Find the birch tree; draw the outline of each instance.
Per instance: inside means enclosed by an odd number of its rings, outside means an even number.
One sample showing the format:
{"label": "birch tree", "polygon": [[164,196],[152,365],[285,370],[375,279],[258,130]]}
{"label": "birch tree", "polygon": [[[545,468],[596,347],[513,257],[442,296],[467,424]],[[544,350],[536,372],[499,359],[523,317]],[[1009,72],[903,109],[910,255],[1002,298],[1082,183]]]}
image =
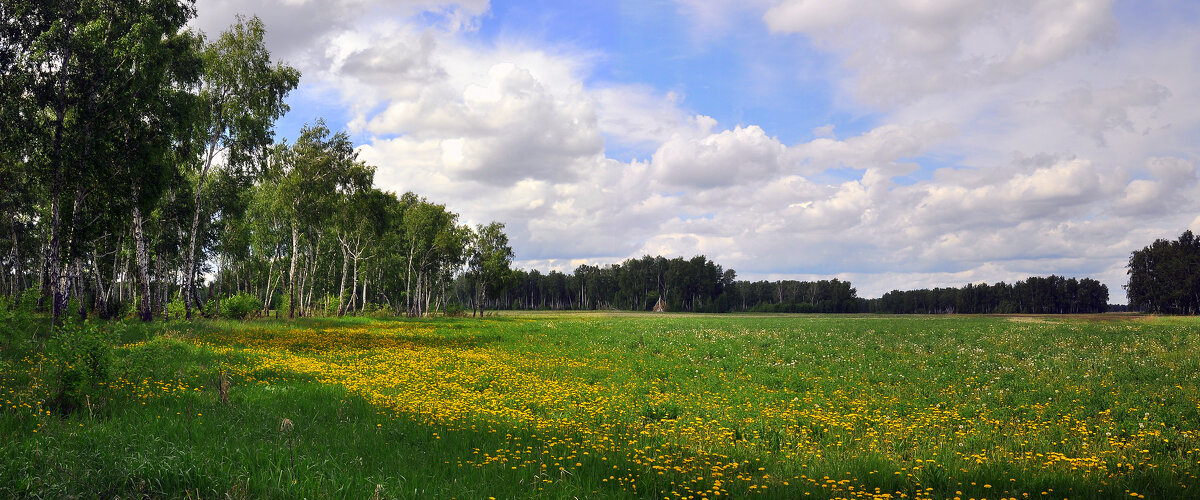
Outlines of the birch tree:
{"label": "birch tree", "polygon": [[[6,118],[22,124],[28,147],[23,157],[32,163],[48,198],[46,264],[53,319],[56,323],[72,290],[81,292],[86,259],[96,260],[94,233],[106,231],[97,220],[112,218],[106,211],[124,206],[130,185],[122,182],[132,160],[154,169],[162,155],[162,143],[170,141],[170,131],[182,120],[173,105],[177,90],[188,84],[185,59],[191,56],[184,25],[195,13],[190,1],[154,0],[139,2],[108,2],[81,0],[57,2],[5,1],[0,11],[5,39],[0,54],[0,64],[4,64],[4,88],[14,92],[4,97]],[[149,126],[168,138],[161,141],[144,135]],[[127,159],[118,153],[123,147],[133,145]]]}
{"label": "birch tree", "polygon": [[299,84],[299,72],[290,66],[272,62],[264,41],[265,28],[257,17],[245,18],[239,16],[237,22],[214,42],[205,46],[203,53],[204,68],[199,87],[203,121],[197,132],[202,145],[195,166],[196,172],[194,193],[195,203],[185,264],[184,302],[187,317],[191,319],[191,308],[195,299],[194,280],[197,262],[197,242],[202,210],[202,196],[208,176],[218,160],[223,160],[225,168],[234,169],[246,168],[254,164],[254,155],[261,155],[273,141],[272,124],[289,109],[284,97]]}
{"label": "birch tree", "polygon": [[[316,124],[304,126],[296,143],[286,149],[282,161],[283,172],[279,182],[279,198],[289,219],[291,231],[291,260],[289,264],[289,318],[295,317],[298,290],[297,267],[300,258],[301,236],[316,233],[320,225],[332,216],[337,194],[370,188],[373,177],[373,169],[358,161],[357,154],[346,132],[332,133],[320,119]],[[317,249],[308,252],[311,261],[307,276],[314,274]]]}

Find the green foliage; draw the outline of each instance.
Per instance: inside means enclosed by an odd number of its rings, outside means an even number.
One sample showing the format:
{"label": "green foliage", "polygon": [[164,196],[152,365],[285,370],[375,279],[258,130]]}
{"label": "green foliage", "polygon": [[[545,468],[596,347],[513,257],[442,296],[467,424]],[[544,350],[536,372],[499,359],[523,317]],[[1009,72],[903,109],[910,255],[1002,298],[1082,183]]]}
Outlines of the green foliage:
{"label": "green foliage", "polygon": [[112,344],[106,332],[94,322],[69,320],[54,332],[47,344],[46,359],[48,363],[53,396],[51,404],[64,414],[81,408],[105,405],[108,387],[111,381]]}
{"label": "green foliage", "polygon": [[239,293],[221,300],[221,315],[226,318],[237,319],[246,319],[256,314],[261,310],[263,305],[260,299],[253,295],[246,293]]}
{"label": "green foliage", "polygon": [[368,303],[363,314],[365,317],[380,319],[393,317],[394,313],[384,304],[380,304]]}
{"label": "green foliage", "polygon": [[750,312],[763,313],[815,313],[822,312],[815,305],[805,302],[800,303],[760,303],[750,308]]}
{"label": "green foliage", "polygon": [[138,304],[139,298],[135,295],[122,300],[114,299],[110,300],[107,305],[112,319],[124,319],[136,317],[138,313]]}
{"label": "green foliage", "polygon": [[450,317],[460,317],[465,315],[465,307],[460,303],[456,301],[451,301],[444,306],[444,310],[445,316]]}
{"label": "green foliage", "polygon": [[204,317],[211,318],[217,317],[218,305],[220,305],[220,311],[223,316],[227,314],[224,310],[223,302],[219,299],[215,297],[210,297],[205,303],[201,311]]}
{"label": "green foliage", "polygon": [[1200,314],[1200,264],[1200,240],[1190,230],[1185,232],[1175,241],[1159,239],[1143,249],[1132,252],[1127,265],[1129,280],[1125,286],[1131,309],[1168,314]]}
{"label": "green foliage", "polygon": [[341,299],[336,295],[329,293],[321,303],[324,307],[323,311],[323,315],[328,316],[336,316],[340,307]]}
{"label": "green foliage", "polygon": [[38,292],[32,289],[15,298],[7,296],[0,296],[0,347],[6,350],[16,347],[33,338],[37,327],[34,312],[38,299]]}
{"label": "green foliage", "polygon": [[168,314],[171,319],[180,319],[185,317],[186,315],[185,305],[181,297],[178,296],[168,304],[167,307]]}
{"label": "green foliage", "polygon": [[73,296],[68,299],[66,310],[65,308],[65,313],[67,317],[71,317],[78,318],[78,314],[81,308],[81,303],[78,297]]}
{"label": "green foliage", "polygon": [[257,16],[246,18],[239,15],[233,25],[202,50],[203,70],[200,96],[210,114],[205,117],[208,140],[221,142],[228,149],[229,163],[234,166],[248,166],[256,152],[270,144],[273,138],[272,123],[289,109],[284,97],[299,84],[300,72],[289,66],[272,62],[265,44],[265,27]]}
{"label": "green foliage", "polygon": [[507,235],[503,232],[504,223],[492,222],[487,225],[478,224],[470,237],[470,252],[467,260],[468,274],[474,283],[476,296],[475,303],[481,311],[491,293],[503,287],[510,281],[512,274],[510,267],[514,255],[509,243]]}
{"label": "green foliage", "polygon": [[290,307],[291,298],[288,294],[284,293],[276,293],[272,305],[273,305],[272,309],[276,311],[288,311]]}
{"label": "green foliage", "polygon": [[872,312],[908,314],[912,313],[925,314],[954,313],[977,314],[1012,313],[1035,314],[1080,314],[1101,313],[1106,311],[1109,292],[1107,286],[1091,278],[1076,279],[1053,275],[1046,277],[1032,277],[1010,284],[1002,282],[991,285],[986,283],[968,284],[961,288],[942,288],[900,291],[894,290],[885,294],[881,298],[868,300],[868,309]]}

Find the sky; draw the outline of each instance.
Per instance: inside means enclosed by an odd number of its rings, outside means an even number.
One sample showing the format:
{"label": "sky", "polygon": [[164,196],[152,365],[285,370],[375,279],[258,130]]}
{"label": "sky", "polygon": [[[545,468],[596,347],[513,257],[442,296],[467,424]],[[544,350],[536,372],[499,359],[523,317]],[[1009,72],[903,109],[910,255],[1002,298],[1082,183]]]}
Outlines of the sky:
{"label": "sky", "polygon": [[1015,280],[1052,274],[1099,279],[1109,287],[1111,303],[1125,303],[1126,264],[1131,251],[1200,227],[1200,2],[1185,0],[617,0],[613,1],[361,0],[199,0],[192,26],[214,39],[241,14],[263,19],[272,56],[302,71],[301,84],[287,99],[291,111],[276,124],[277,138],[295,139],[302,125],[322,117],[331,128],[350,132],[362,160],[376,167],[376,185],[395,192],[413,191],[462,215],[463,223],[503,222],[519,268],[570,272],[580,264],[608,264],[643,255],[704,256],[750,280],[838,278],[851,281],[861,297],[878,297],[887,291]]}

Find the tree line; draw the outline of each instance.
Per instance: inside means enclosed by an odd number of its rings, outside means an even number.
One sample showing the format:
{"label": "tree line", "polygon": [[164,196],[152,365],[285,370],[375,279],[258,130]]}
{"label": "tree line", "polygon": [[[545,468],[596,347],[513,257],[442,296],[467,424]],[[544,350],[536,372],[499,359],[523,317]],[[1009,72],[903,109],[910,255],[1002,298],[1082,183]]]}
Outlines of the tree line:
{"label": "tree line", "polygon": [[700,312],[724,312],[720,301],[733,281],[736,272],[727,270],[703,256],[696,256],[690,259],[645,256],[638,259],[628,259],[621,263],[601,266],[580,265],[572,273],[514,270],[494,299],[493,307],[514,309],[589,310],[601,309],[650,310],[661,297],[670,310]]}
{"label": "tree line", "polygon": [[1032,277],[1010,284],[1002,282],[991,285],[984,283],[967,285],[960,288],[951,287],[902,291],[893,290],[876,299],[869,300],[867,310],[871,312],[901,314],[943,314],[948,313],[971,314],[1070,314],[1107,312],[1109,293],[1107,286],[1091,278],[1076,279],[1052,275],[1048,277]]}
{"label": "tree line", "polygon": [[386,308],[390,313],[418,315],[447,308],[457,277],[480,306],[507,272],[513,255],[500,223],[466,227],[455,212],[412,193],[396,194],[374,187],[374,168],[360,161],[347,133],[331,131],[320,119],[303,127],[294,143],[274,140],[273,123],[289,109],[284,98],[299,85],[299,71],[271,59],[259,18],[242,18],[213,41],[185,28],[195,12],[192,2],[175,0],[83,1],[73,2],[12,1],[0,4],[0,175],[7,182],[0,196],[0,289],[7,295],[33,294],[57,322],[63,314],[154,317],[222,315],[222,307],[254,312],[287,311],[288,316],[359,313]]}
{"label": "tree line", "polygon": [[1176,314],[1200,314],[1200,240],[1188,229],[1175,241],[1159,239],[1143,249],[1132,252],[1127,265],[1128,282],[1125,286],[1131,309],[1155,313]]}
{"label": "tree line", "polygon": [[610,265],[580,265],[571,273],[515,269],[489,305],[494,308],[528,310],[593,310],[608,309],[638,311],[650,310],[661,299],[669,311],[722,313],[731,312],[783,312],[846,313],[859,312],[862,304],[850,282],[835,279],[814,281],[737,281],[735,270],[725,268],[700,254],[689,259],[647,255]]}
{"label": "tree line", "polygon": [[734,269],[725,269],[701,255],[688,259],[645,256],[606,266],[580,265],[571,273],[515,270],[488,306],[501,309],[593,310],[604,309],[649,311],[661,297],[670,311],[727,313],[732,312],[804,313],[976,314],[1010,313],[1047,314],[1099,313],[1108,310],[1109,292],[1107,286],[1092,278],[1032,277],[1015,283],[971,284],[958,288],[951,287],[902,291],[894,290],[874,299],[860,298],[851,282],[837,279],[809,281],[786,280],[768,281],[737,281]]}

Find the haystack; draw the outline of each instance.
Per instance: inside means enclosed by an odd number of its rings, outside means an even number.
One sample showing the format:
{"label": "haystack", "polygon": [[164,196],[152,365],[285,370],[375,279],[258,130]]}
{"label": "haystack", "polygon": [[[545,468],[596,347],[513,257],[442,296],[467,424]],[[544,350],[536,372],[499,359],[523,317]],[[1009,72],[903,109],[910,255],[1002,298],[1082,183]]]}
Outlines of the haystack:
{"label": "haystack", "polygon": [[666,309],[666,304],[660,296],[653,308],[653,312],[666,312],[667,308]]}

